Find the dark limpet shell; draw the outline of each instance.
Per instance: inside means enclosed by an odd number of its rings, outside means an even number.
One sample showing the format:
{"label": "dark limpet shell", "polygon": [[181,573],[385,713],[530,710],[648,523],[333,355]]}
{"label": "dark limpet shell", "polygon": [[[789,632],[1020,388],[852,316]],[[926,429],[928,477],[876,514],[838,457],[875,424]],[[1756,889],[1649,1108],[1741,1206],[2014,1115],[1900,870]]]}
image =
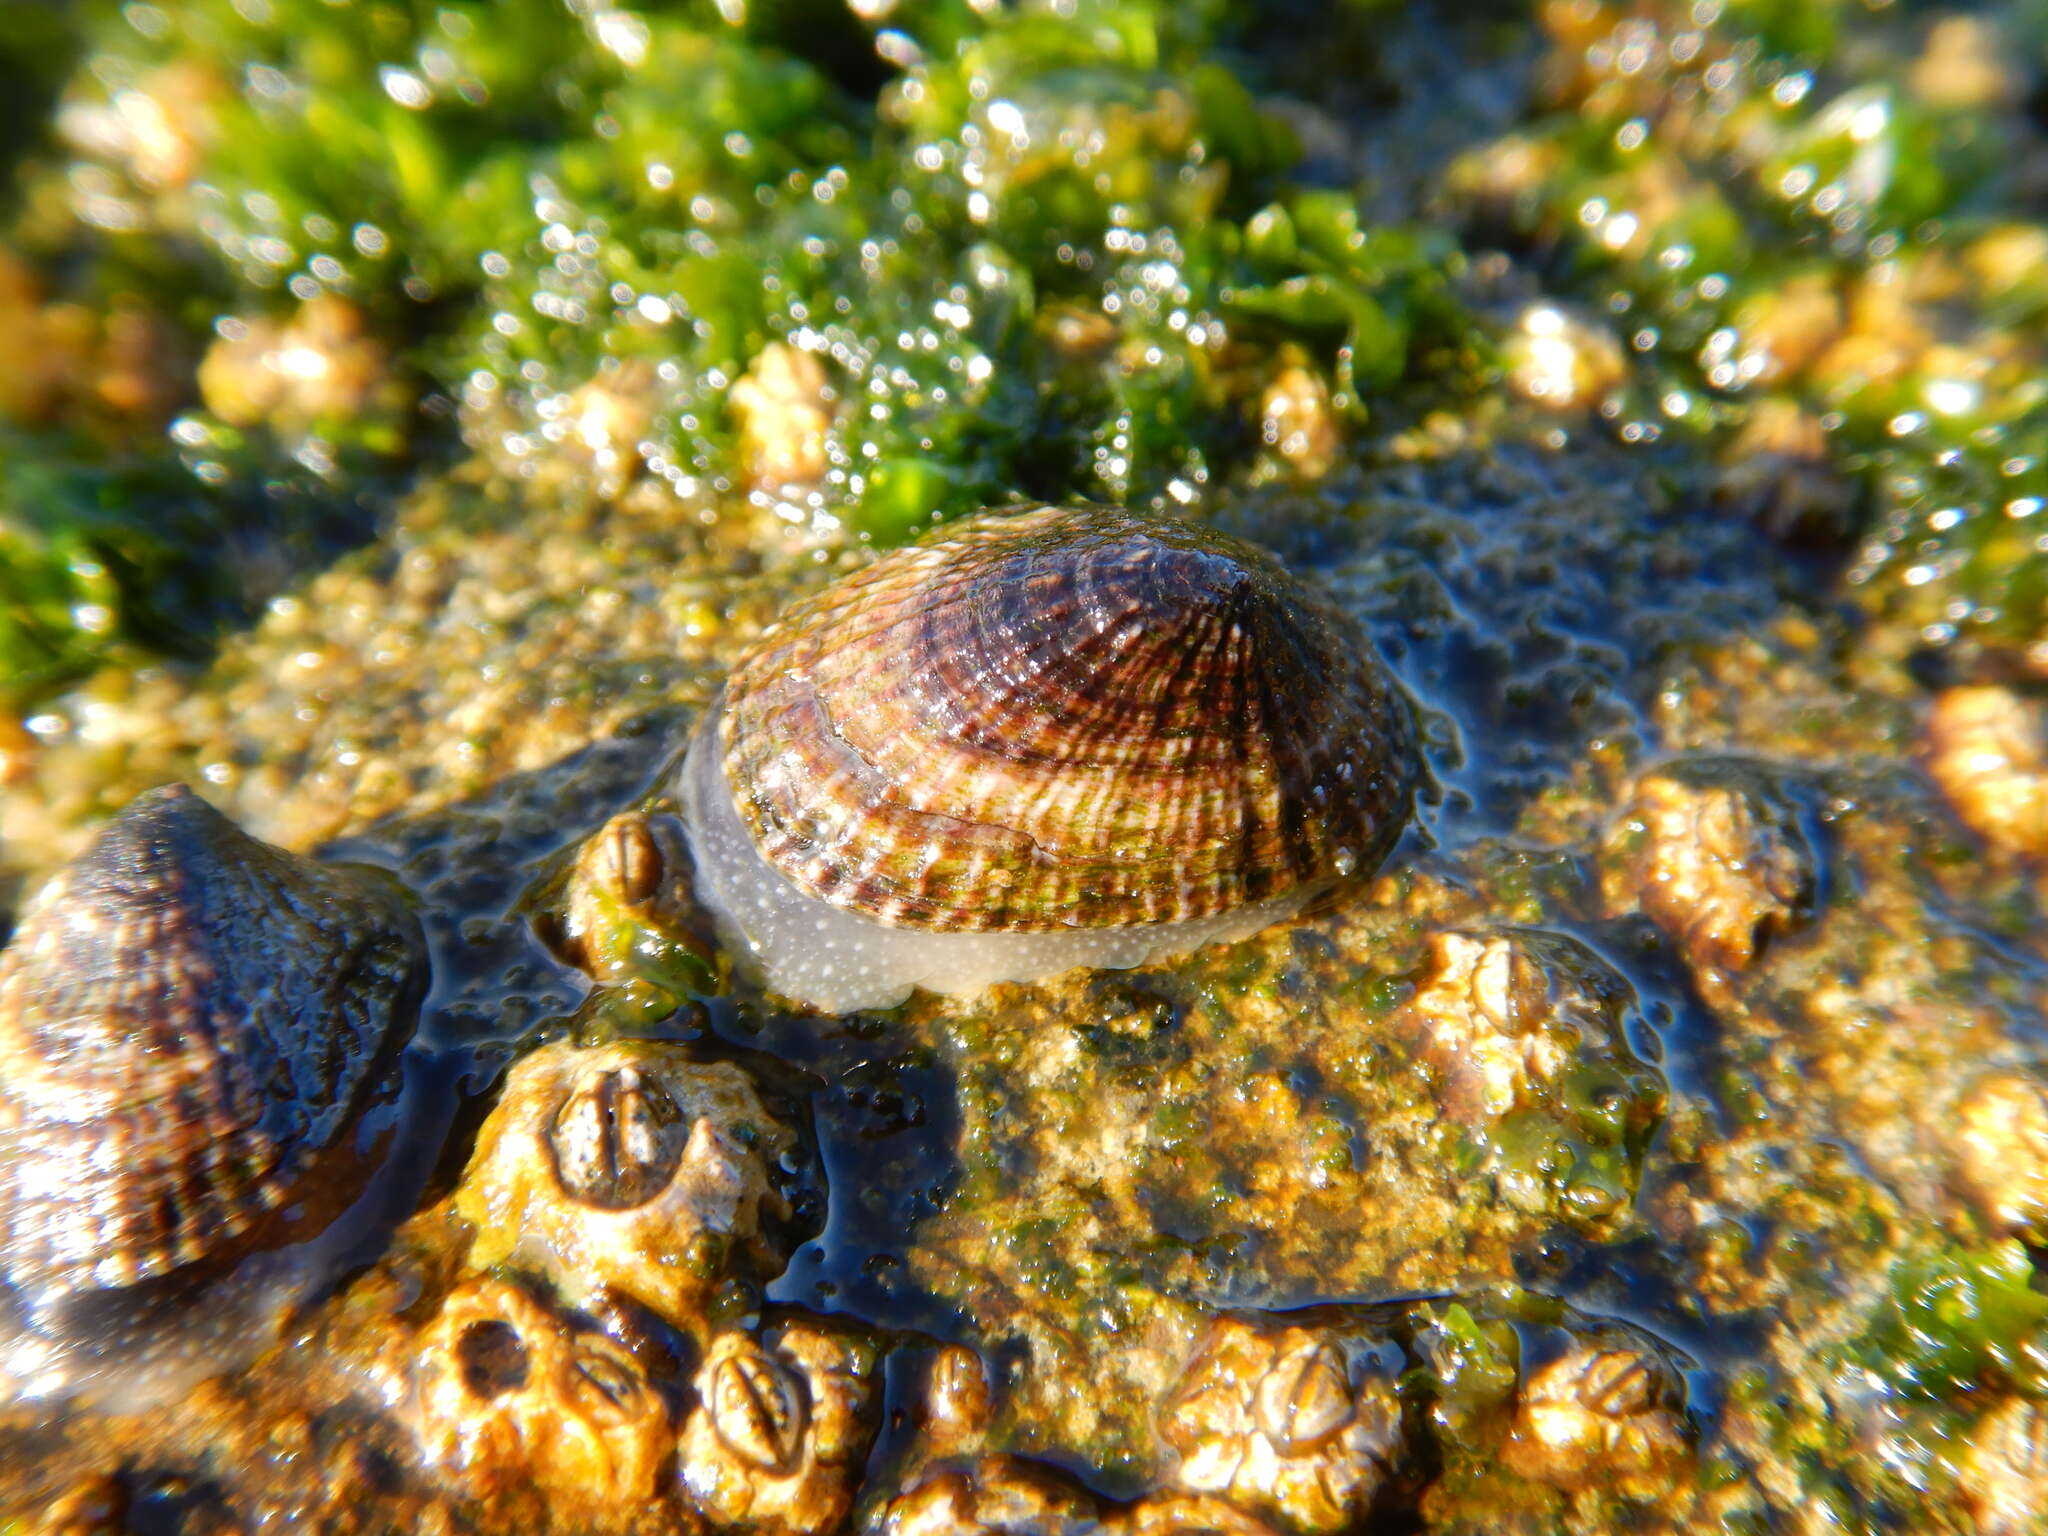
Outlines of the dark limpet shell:
{"label": "dark limpet shell", "polygon": [[182,785],[142,795],[39,895],[0,963],[0,1270],[19,1307],[40,1315],[54,1304],[224,1270],[251,1251],[303,1240],[359,1194],[373,1170],[349,1134],[368,1101],[389,1084],[397,1050],[413,1023],[428,973],[424,938],[399,889],[377,871],[320,864],[256,841]]}

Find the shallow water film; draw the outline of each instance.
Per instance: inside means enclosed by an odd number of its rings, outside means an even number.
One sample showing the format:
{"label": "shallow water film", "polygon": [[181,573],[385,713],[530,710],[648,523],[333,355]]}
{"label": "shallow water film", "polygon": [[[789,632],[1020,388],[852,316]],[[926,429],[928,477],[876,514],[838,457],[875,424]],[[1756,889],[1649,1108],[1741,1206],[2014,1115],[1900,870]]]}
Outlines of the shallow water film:
{"label": "shallow water film", "polygon": [[[1395,4],[1385,0],[647,0],[0,0],[0,1453],[0,1533],[1217,1533],[2048,1532],[2048,9],[1870,0]],[[833,1014],[788,997],[698,893],[682,761],[738,680],[753,692],[726,820],[801,902],[937,930],[1049,912],[1199,918],[1231,943]],[[1218,556],[1027,560],[975,589],[943,555],[962,518],[1045,503]]]}

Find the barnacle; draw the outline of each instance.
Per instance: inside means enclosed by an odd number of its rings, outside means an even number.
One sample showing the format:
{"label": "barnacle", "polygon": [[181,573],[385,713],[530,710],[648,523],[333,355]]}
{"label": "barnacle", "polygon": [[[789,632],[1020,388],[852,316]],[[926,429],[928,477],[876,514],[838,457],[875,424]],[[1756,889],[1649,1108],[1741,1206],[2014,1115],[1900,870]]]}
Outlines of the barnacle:
{"label": "barnacle", "polygon": [[1512,1434],[1502,1452],[1505,1464],[1523,1477],[1568,1489],[1612,1484],[1626,1490],[1644,1486],[1689,1455],[1688,1429],[1676,1409],[1677,1388],[1663,1364],[1635,1350],[1577,1344],[1527,1380]]}
{"label": "barnacle", "polygon": [[1178,1458],[1171,1479],[1182,1488],[1231,1500],[1303,1532],[1330,1532],[1359,1520],[1403,1448],[1401,1413],[1392,1378],[1369,1341],[1302,1327],[1267,1329],[1237,1319],[1223,1318],[1215,1322],[1161,1417],[1161,1436]]}
{"label": "barnacle", "polygon": [[600,1500],[653,1498],[659,1469],[673,1444],[674,1434],[665,1402],[626,1350],[601,1333],[576,1327],[512,1283],[479,1279],[455,1288],[420,1338],[415,1369],[415,1409],[419,1442],[425,1458],[484,1493],[529,1480],[545,1487]]}
{"label": "barnacle", "polygon": [[795,1536],[810,1536],[835,1528],[849,1508],[872,1429],[874,1351],[870,1345],[802,1323],[789,1323],[758,1338],[744,1333],[726,1333],[713,1341],[696,1379],[698,1405],[685,1426],[679,1454],[681,1482],[702,1513],[716,1525]]}
{"label": "barnacle", "polygon": [[682,1328],[702,1328],[702,1306],[727,1273],[750,1262],[767,1273],[779,1269],[783,1255],[761,1231],[760,1215],[786,1209],[770,1173],[794,1136],[767,1112],[747,1075],[734,1065],[693,1063],[675,1048],[645,1041],[596,1047],[548,1046],[514,1067],[455,1197],[455,1209],[478,1230],[470,1261],[481,1268],[513,1259],[536,1265],[572,1297],[587,1297],[601,1286],[633,1298]]}

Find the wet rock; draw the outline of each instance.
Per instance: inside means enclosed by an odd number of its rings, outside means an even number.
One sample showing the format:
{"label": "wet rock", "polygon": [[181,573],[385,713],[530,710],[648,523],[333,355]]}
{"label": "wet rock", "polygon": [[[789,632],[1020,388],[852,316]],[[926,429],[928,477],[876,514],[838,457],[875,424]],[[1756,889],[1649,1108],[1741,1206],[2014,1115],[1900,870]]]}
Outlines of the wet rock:
{"label": "wet rock", "polygon": [[1102,1529],[1129,1536],[1270,1536],[1274,1529],[1221,1499],[1201,1496],[1163,1496],[1143,1500],[1104,1522]]}
{"label": "wet rock", "polygon": [[787,1253],[761,1229],[762,1214],[785,1215],[788,1207],[771,1180],[780,1158],[796,1138],[765,1109],[749,1077],[735,1065],[693,1063],[676,1047],[650,1042],[624,1042],[592,1048],[555,1044],[524,1058],[509,1074],[503,1096],[485,1124],[455,1200],[455,1211],[477,1229],[469,1260],[478,1269],[514,1260],[537,1267],[575,1301],[606,1288],[632,1298],[685,1331],[708,1332],[702,1308],[722,1281],[737,1270],[778,1273]]}
{"label": "wet rock", "polygon": [[733,1331],[714,1339],[695,1381],[697,1401],[681,1435],[679,1475],[684,1491],[713,1526],[807,1536],[835,1529],[849,1509],[872,1432],[874,1350],[864,1342],[803,1323],[792,1323],[754,1336]]}
{"label": "wet rock", "polygon": [[1959,1181],[1988,1220],[2008,1234],[2040,1231],[2048,1213],[2048,1088],[2029,1074],[1999,1070],[1980,1077],[1960,1099],[1950,1128]]}
{"label": "wet rock", "polygon": [[868,1529],[872,1536],[1273,1536],[1274,1529],[1223,1499],[1201,1495],[1159,1493],[1122,1508],[1107,1506],[1052,1468],[1010,1457],[988,1457],[930,1475],[886,1506]]}
{"label": "wet rock", "polygon": [[1588,1343],[1575,1346],[1526,1380],[1513,1430],[1501,1453],[1504,1463],[1520,1476],[1566,1490],[1607,1486],[1627,1494],[1652,1494],[1672,1470],[1690,1455],[1688,1431],[1678,1411],[1678,1385],[1663,1363],[1632,1349]]}
{"label": "wet rock", "polygon": [[627,1351],[601,1333],[578,1328],[513,1284],[481,1279],[456,1287],[418,1340],[413,1403],[422,1458],[485,1497],[530,1482],[546,1489],[595,1501],[654,1498],[658,1472],[675,1443],[668,1408]]}
{"label": "wet rock", "polygon": [[1974,1424],[1959,1468],[1980,1536],[2017,1536],[2039,1530],[2048,1516],[2048,1408],[2032,1398],[2007,1397],[1994,1403]]}
{"label": "wet rock", "polygon": [[1936,697],[1927,725],[1927,768],[1964,824],[2001,850],[2035,858],[2048,857],[2048,709],[2000,685],[1951,687]]}
{"label": "wet rock", "polygon": [[1401,1453],[1404,1437],[1389,1348],[1370,1339],[1313,1328],[1264,1326],[1222,1317],[1211,1328],[1160,1418],[1160,1437],[1175,1456],[1169,1482],[1192,1493],[1217,1495],[1304,1532],[1333,1532],[1361,1518]]}
{"label": "wet rock", "polygon": [[129,1529],[127,1496],[116,1478],[104,1475],[84,1479],[60,1496],[36,1518],[30,1520],[23,1528],[30,1536],[117,1536]]}
{"label": "wet rock", "polygon": [[1103,1529],[1099,1506],[1093,1496],[1050,1468],[1015,1458],[997,1456],[936,1472],[885,1505],[868,1528],[871,1536],[1089,1536]]}
{"label": "wet rock", "polygon": [[1697,975],[1716,979],[1748,969],[1772,935],[1795,931],[1810,919],[1815,882],[1813,852],[1758,767],[1728,760],[1706,759],[1666,766],[1639,779],[1630,803],[1608,833],[1603,888],[1611,912],[1640,908],[1679,943]]}

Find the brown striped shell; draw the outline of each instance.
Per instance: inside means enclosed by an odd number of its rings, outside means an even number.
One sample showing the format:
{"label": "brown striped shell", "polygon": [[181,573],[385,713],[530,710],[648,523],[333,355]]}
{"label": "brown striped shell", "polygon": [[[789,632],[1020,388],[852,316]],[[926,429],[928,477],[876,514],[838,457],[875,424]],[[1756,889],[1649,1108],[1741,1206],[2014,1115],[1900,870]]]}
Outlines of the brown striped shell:
{"label": "brown striped shell", "polygon": [[730,676],[718,738],[725,777],[760,853],[802,892],[891,926],[949,932],[1025,932],[1185,923],[1370,873],[1404,824],[1418,771],[1407,708],[1356,625],[1261,551],[1224,533],[1166,516],[1101,508],[1047,508],[967,519],[888,555],[795,609]]}
{"label": "brown striped shell", "polygon": [[425,985],[426,957],[420,930],[397,891],[372,872],[321,865],[253,840],[182,785],[142,795],[40,894],[0,962],[0,1277],[33,1304],[230,1263],[252,1242],[304,1236],[281,1209],[291,1203],[333,1214],[361,1188],[365,1174],[346,1135],[371,1087],[384,1079]]}

